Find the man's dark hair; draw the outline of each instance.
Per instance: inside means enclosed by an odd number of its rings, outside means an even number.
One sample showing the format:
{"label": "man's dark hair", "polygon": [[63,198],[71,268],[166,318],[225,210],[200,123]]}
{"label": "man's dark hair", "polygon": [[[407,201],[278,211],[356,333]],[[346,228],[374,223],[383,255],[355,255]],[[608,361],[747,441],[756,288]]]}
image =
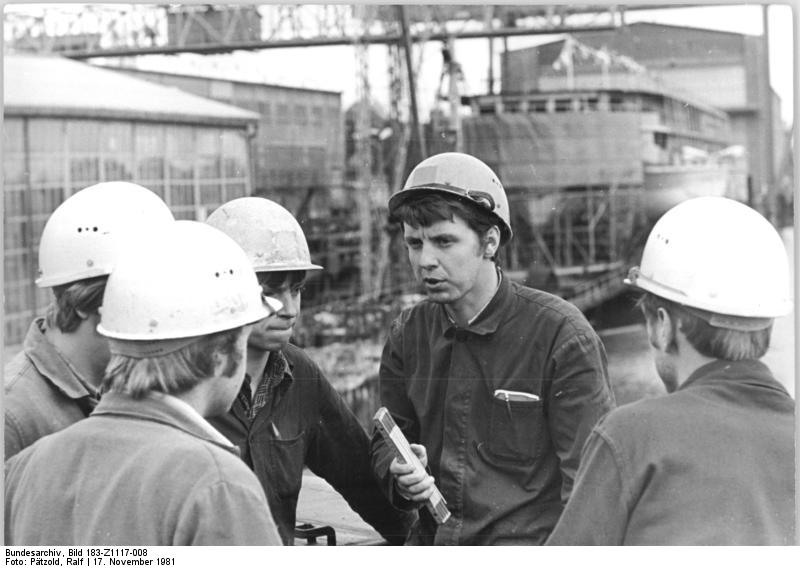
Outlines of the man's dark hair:
{"label": "man's dark hair", "polygon": [[[646,292],[639,299],[637,303],[642,309],[646,318],[651,321],[657,317],[657,309],[662,308],[669,313],[672,318],[679,322],[679,327],[692,347],[704,356],[722,360],[735,361],[761,358],[769,348],[772,326],[756,331],[742,331],[712,326],[690,308]],[[670,345],[667,349],[674,349],[675,345]]]}
{"label": "man's dark hair", "polygon": [[[496,218],[485,211],[457,197],[452,197],[435,193],[430,193],[409,200],[396,207],[390,216],[390,221],[404,223],[414,228],[427,227],[439,221],[453,221],[456,215],[460,218],[477,234],[482,245],[486,245],[486,237],[489,230],[494,226],[501,229]],[[499,250],[492,259],[497,263]]]}
{"label": "man's dark hair", "polygon": [[54,301],[48,308],[46,316],[48,328],[56,328],[65,333],[73,332],[77,329],[83,320],[79,312],[89,315],[97,314],[101,305],[108,276],[101,276],[94,278],[81,280],[53,287]]}

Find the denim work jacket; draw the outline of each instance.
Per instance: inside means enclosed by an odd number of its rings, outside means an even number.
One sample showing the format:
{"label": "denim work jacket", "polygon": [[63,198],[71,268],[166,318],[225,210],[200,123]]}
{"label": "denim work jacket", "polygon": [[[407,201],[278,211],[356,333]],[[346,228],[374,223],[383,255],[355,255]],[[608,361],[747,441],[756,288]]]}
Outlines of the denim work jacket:
{"label": "denim work jacket", "polygon": [[157,393],[138,400],[117,392],[106,393],[90,417],[43,439],[6,462],[5,545],[119,545],[176,546],[199,545],[281,545],[280,540],[258,480],[239,457],[236,449],[184,402]]}
{"label": "denim work jacket", "polygon": [[[578,308],[552,295],[512,283],[504,276],[494,297],[473,323],[460,329],[449,318],[443,306],[426,300],[402,313],[394,322],[383,352],[380,370],[381,399],[410,442],[425,445],[431,471],[453,517],[438,528],[425,508],[420,509],[419,522],[413,529],[409,544],[542,544],[553,529],[570,492],[582,445],[597,420],[614,406],[604,347]],[[394,491],[393,479],[388,470],[393,454],[377,432],[373,437],[373,465],[385,491],[397,506],[412,506]],[[513,391],[507,400],[503,391]]]}
{"label": "denim work jacket", "polygon": [[754,360],[734,362],[720,360],[699,368],[674,393],[622,406],[599,422],[586,444],[572,497],[547,545],[792,545],[795,537],[794,401],[763,363]]}
{"label": "denim work jacket", "polygon": [[229,414],[209,420],[217,429],[240,448],[244,460],[255,472],[261,483],[284,544],[293,544],[297,504],[305,466],[331,485],[361,517],[391,543],[402,543],[412,521],[408,513],[394,508],[379,489],[370,466],[368,436],[353,414],[316,365],[299,347],[289,344],[282,352],[288,363],[287,374],[280,383],[268,404],[251,421],[240,399],[236,400]]}
{"label": "denim work jacket", "polygon": [[44,436],[60,430],[88,416],[97,401],[45,336],[45,318],[38,318],[31,325],[23,343],[23,349],[4,368],[4,402],[5,456],[6,460]]}

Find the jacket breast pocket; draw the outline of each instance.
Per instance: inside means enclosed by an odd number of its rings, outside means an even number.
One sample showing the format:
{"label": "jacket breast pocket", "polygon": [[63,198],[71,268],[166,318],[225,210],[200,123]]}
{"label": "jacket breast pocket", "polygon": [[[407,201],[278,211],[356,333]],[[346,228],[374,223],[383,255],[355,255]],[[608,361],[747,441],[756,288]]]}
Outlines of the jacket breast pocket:
{"label": "jacket breast pocket", "polygon": [[288,440],[280,439],[269,439],[266,443],[268,448],[267,467],[269,471],[268,483],[278,496],[283,500],[296,500],[302,484],[302,477],[305,459],[305,437],[304,433],[296,437]]}
{"label": "jacket breast pocket", "polygon": [[548,443],[546,432],[546,421],[542,400],[501,400],[494,397],[491,402],[489,430],[489,438],[480,446],[493,458],[509,462],[528,462],[540,456]]}

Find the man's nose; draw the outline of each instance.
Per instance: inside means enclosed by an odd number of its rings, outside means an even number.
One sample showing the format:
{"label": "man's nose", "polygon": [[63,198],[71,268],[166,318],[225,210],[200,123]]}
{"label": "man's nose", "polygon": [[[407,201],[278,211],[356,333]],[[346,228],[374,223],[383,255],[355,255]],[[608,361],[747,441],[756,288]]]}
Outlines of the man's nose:
{"label": "man's nose", "polygon": [[283,306],[277,313],[278,316],[287,317],[296,317],[298,313],[300,294],[293,295],[289,289],[288,289],[275,293],[271,295],[283,304]]}
{"label": "man's nose", "polygon": [[434,247],[424,242],[420,250],[419,261],[419,267],[425,269],[431,269],[438,266],[438,257],[434,248]]}

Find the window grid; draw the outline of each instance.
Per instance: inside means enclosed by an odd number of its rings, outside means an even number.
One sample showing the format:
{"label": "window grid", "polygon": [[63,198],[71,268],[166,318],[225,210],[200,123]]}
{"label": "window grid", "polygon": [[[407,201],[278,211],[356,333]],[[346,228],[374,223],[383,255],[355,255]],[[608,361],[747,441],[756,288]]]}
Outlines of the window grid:
{"label": "window grid", "polygon": [[228,199],[249,195],[251,186],[248,149],[245,132],[230,128],[215,128],[187,125],[165,125],[84,119],[48,119],[32,118],[9,118],[4,121],[4,139],[3,170],[5,177],[4,190],[4,256],[5,346],[18,346],[23,340],[32,319],[43,312],[51,297],[51,290],[36,287],[34,282],[38,268],[38,248],[40,235],[52,211],[69,195],[85,187],[102,181],[127,180],[147,187],[163,197],[178,219],[200,219]]}

